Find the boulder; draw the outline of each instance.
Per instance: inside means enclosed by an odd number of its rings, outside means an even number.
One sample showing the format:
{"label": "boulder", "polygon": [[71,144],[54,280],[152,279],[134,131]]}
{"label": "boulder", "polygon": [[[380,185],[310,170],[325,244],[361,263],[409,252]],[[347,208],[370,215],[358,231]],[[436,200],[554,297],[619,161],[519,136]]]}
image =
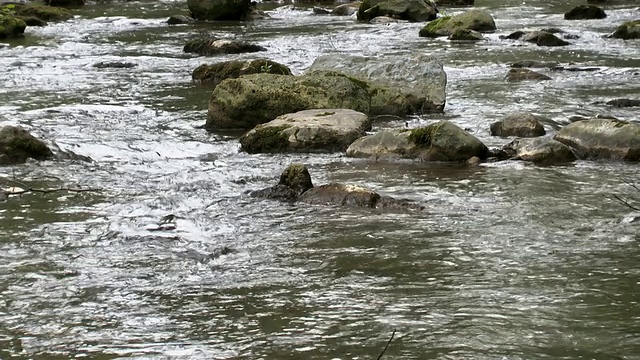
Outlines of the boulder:
{"label": "boulder", "polygon": [[245,20],[251,12],[253,8],[250,0],[188,0],[187,4],[191,14],[195,19],[200,20]]}
{"label": "boulder", "polygon": [[68,20],[72,18],[72,14],[66,9],[58,7],[42,5],[32,4],[28,4],[24,5],[16,5],[14,9],[16,16],[23,17],[34,17],[47,22],[50,21],[64,21]]}
{"label": "boulder", "polygon": [[640,20],[635,20],[633,21],[626,22],[617,27],[616,31],[610,36],[614,38],[618,38],[626,40],[635,39],[640,39]]}
{"label": "boulder", "polygon": [[359,7],[361,4],[361,2],[353,2],[355,3],[350,3],[342,4],[337,6],[331,11],[331,15],[338,16],[351,16],[357,12]]}
{"label": "boulder", "polygon": [[371,124],[366,114],[347,109],[314,109],[301,111],[296,113],[282,115],[267,123],[259,125],[242,136],[240,142],[243,150],[249,153],[294,152],[333,152],[346,150],[353,141],[365,135],[367,130],[371,130]]}
{"label": "boulder", "polygon": [[527,69],[523,68],[511,68],[505,77],[506,82],[513,82],[528,81],[533,80],[537,81],[552,80],[549,76]]}
{"label": "boulder", "polygon": [[476,41],[485,40],[481,33],[474,30],[464,29],[459,29],[454,30],[454,31],[448,38],[449,40],[460,41]]}
{"label": "boulder", "polygon": [[481,159],[487,159],[488,151],[486,146],[476,138],[449,121],[441,121],[425,127],[411,130],[390,130],[380,131],[375,134],[363,137],[355,141],[347,150],[347,156],[371,158],[378,160],[387,160],[401,158],[425,161],[465,161],[472,157],[476,156]]}
{"label": "boulder", "polygon": [[607,16],[603,9],[594,5],[578,5],[570,10],[564,14],[564,19],[569,20],[577,20],[598,19],[602,19]]}
{"label": "boulder", "polygon": [[420,113],[435,112],[442,112],[446,102],[446,92],[447,78],[441,62],[434,57],[424,54],[405,54],[401,55],[387,55],[383,58],[377,57],[368,57],[344,55],[327,55],[318,57],[305,73],[310,74],[320,71],[336,71],[353,76],[365,78],[401,91],[407,97],[415,97],[420,106],[415,110]]}
{"label": "boulder", "polygon": [[576,160],[576,156],[571,148],[549,137],[541,137],[537,138],[517,138],[502,149],[513,159],[518,160],[529,161],[541,165],[549,165],[564,164],[572,162]]}
{"label": "boulder", "polygon": [[436,5],[439,6],[472,6],[475,4],[475,0],[435,0]]}
{"label": "boulder", "polygon": [[496,122],[491,125],[490,128],[491,135],[505,137],[513,136],[520,137],[536,137],[545,135],[545,129],[536,116],[530,113],[523,112],[519,113],[510,114],[502,120]]}
{"label": "boulder", "polygon": [[565,46],[571,44],[566,41],[559,38],[550,32],[542,31],[525,32],[521,31],[517,31],[507,36],[506,35],[506,39],[516,40],[520,40],[532,43],[534,43],[539,46],[547,46],[551,47],[558,46]]}
{"label": "boulder", "polygon": [[613,119],[591,119],[572,123],[564,127],[555,135],[554,139],[576,150],[579,157],[589,159],[621,160],[632,161],[640,161],[640,124]]}
{"label": "boulder", "polygon": [[187,41],[183,50],[186,53],[196,53],[202,55],[236,54],[257,52],[262,51],[266,51],[266,48],[258,45],[252,44],[242,41],[222,39],[212,38],[206,38],[204,39],[196,39]]}
{"label": "boulder", "polygon": [[4,15],[0,14],[0,38],[10,38],[23,36],[25,30],[27,25],[24,21],[16,17],[9,15]]}
{"label": "boulder", "polygon": [[474,30],[480,32],[492,32],[496,30],[494,19],[492,17],[487,11],[474,9],[454,16],[448,16],[439,18],[428,23],[419,31],[419,36],[424,37],[430,37],[449,36],[453,34],[456,29],[463,29]]}
{"label": "boulder", "polygon": [[385,16],[415,22],[427,21],[436,19],[438,12],[434,4],[429,1],[421,0],[364,0],[359,7],[357,14],[358,21],[368,22],[379,16]]}
{"label": "boulder", "polygon": [[328,15],[332,12],[330,11],[332,10],[324,8],[316,6],[315,5],[312,9],[313,14],[316,15]]}
{"label": "boulder", "polygon": [[0,165],[7,165],[25,162],[29,157],[38,160],[44,160],[52,158],[53,154],[50,148],[42,141],[29,134],[26,130],[19,126],[5,126],[0,129]]}
{"label": "boulder", "polygon": [[254,60],[235,60],[227,61],[210,65],[206,64],[200,65],[193,71],[192,76],[193,80],[204,85],[210,85],[214,87],[224,80],[230,78],[237,78],[243,75],[259,73],[267,73],[285,75],[291,75],[291,70],[285,65],[266,59],[256,59]]}
{"label": "boulder", "polygon": [[254,197],[272,199],[291,201],[295,201],[301,194],[314,187],[309,173],[306,167],[301,164],[291,164],[283,171],[280,177],[279,183],[275,186],[264,189],[251,192],[250,196]]}
{"label": "boulder", "polygon": [[395,89],[379,85],[373,82],[335,72],[315,72],[304,76],[290,76],[271,74],[252,74],[222,81],[213,91],[208,108],[208,117],[205,128],[210,131],[218,129],[249,129],[272,120],[281,115],[303,110],[323,108],[339,108],[350,109],[365,113],[369,116],[386,115],[404,116],[418,112],[423,101],[406,95]]}
{"label": "boulder", "polygon": [[195,21],[193,18],[186,15],[171,15],[167,21],[167,24],[172,25],[176,25],[193,23]]}
{"label": "boulder", "polygon": [[640,99],[614,99],[607,102],[605,103],[608,105],[616,107],[622,107],[620,108],[627,107],[635,107],[640,106]]}

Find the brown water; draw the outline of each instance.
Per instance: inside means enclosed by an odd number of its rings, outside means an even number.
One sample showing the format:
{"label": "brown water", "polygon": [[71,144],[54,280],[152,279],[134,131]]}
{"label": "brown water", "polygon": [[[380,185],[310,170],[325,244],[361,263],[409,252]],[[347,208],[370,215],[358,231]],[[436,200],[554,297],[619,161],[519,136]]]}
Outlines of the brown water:
{"label": "brown water", "polygon": [[[304,10],[274,9],[270,20],[251,23],[166,26],[167,16],[184,11],[184,1],[148,1],[86,6],[69,22],[28,29],[26,37],[0,49],[0,113],[3,124],[20,124],[39,136],[55,140],[61,148],[94,158],[95,162],[47,162],[0,168],[0,185],[13,186],[8,179],[17,179],[35,187],[80,186],[100,188],[101,192],[30,194],[0,202],[0,359],[136,358],[152,359],[376,359],[393,332],[398,331],[382,359],[640,359],[640,216],[611,197],[640,198],[627,181],[639,181],[640,165],[581,161],[567,167],[540,167],[513,161],[470,167],[436,164],[378,164],[332,155],[250,155],[240,152],[236,137],[202,131],[210,90],[191,84],[190,73],[198,64],[236,58],[232,56],[208,58],[183,55],[183,42],[201,32],[254,41],[270,50],[241,57],[264,56],[288,65],[301,74],[318,55],[337,53],[371,55],[427,53],[443,61],[449,80],[446,113],[413,117],[407,122],[413,127],[446,118],[466,128],[490,146],[502,145],[509,140],[489,137],[489,123],[509,113],[526,109],[549,118],[548,131],[567,123],[570,116],[603,114],[639,121],[637,108],[612,108],[595,103],[617,97],[640,98],[640,43],[601,38],[623,21],[640,18],[640,8],[632,2],[607,8],[607,20],[565,22],[561,14],[582,1],[477,1],[477,6],[491,11],[500,30],[483,43],[466,45],[417,37],[421,24],[365,25],[348,18],[314,16]],[[291,162],[307,163],[316,184],[335,180],[369,187],[381,193],[424,202],[425,213],[395,213],[259,201],[247,197],[244,192],[274,184],[280,171]],[[595,72],[547,72],[554,80],[543,83],[512,84],[502,81],[512,61],[531,59],[557,61],[566,66],[599,67]],[[513,30],[558,27],[581,37],[564,48],[543,48],[498,39]],[[138,64],[134,69],[95,69],[92,64],[102,61],[123,61]],[[153,231],[167,214],[177,215],[176,230]],[[376,128],[405,125],[382,121]],[[216,159],[200,160],[206,154],[214,154]]]}

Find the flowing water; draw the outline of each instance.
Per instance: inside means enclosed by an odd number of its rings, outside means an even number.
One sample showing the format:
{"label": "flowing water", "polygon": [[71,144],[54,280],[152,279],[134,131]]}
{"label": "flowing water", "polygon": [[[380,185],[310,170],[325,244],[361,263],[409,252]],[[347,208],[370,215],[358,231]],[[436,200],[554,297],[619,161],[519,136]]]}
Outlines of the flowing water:
{"label": "flowing water", "polygon": [[[191,71],[200,64],[236,58],[268,57],[302,73],[319,54],[429,54],[443,62],[449,81],[445,113],[412,117],[407,122],[411,128],[448,118],[493,147],[509,140],[489,137],[489,124],[509,113],[524,110],[548,117],[547,131],[568,123],[570,116],[608,115],[639,121],[637,108],[612,108],[600,103],[617,97],[640,97],[640,42],[602,38],[623,21],[640,18],[640,8],[633,1],[606,8],[608,19],[568,22],[561,16],[579,0],[477,0],[477,6],[491,11],[499,29],[483,43],[467,44],[417,37],[421,24],[366,25],[347,17],[313,16],[309,10],[270,7],[271,19],[258,22],[167,26],[167,16],[185,11],[185,1],[149,1],[85,5],[71,21],[27,29],[26,37],[0,49],[0,114],[3,124],[20,124],[39,137],[54,140],[62,149],[93,158],[94,162],[52,161],[0,168],[0,185],[15,186],[14,179],[35,188],[82,187],[100,191],[33,193],[0,201],[0,359],[136,358],[185,359],[376,359],[395,330],[383,359],[640,359],[640,217],[612,197],[640,198],[628,182],[638,180],[639,164],[580,161],[568,166],[543,167],[512,161],[477,166],[407,163],[378,163],[349,159],[341,155],[250,155],[240,152],[236,134],[207,134],[203,129],[210,90],[191,83]],[[364,186],[385,194],[424,202],[425,213],[398,213],[263,201],[247,198],[246,191],[273,185],[283,167],[292,162],[306,163],[316,184],[336,181]],[[208,58],[183,54],[182,45],[202,33],[247,40],[269,48],[265,53]],[[554,80],[540,83],[506,83],[503,79],[512,61],[533,59],[559,62],[565,66],[598,68],[593,72],[546,71]],[[568,47],[548,48],[498,39],[514,30],[559,27],[579,37]],[[93,63],[118,60],[138,65],[129,69],[97,69]],[[175,229],[157,225],[169,214],[175,215]],[[376,122],[375,128],[406,126],[404,121]]]}

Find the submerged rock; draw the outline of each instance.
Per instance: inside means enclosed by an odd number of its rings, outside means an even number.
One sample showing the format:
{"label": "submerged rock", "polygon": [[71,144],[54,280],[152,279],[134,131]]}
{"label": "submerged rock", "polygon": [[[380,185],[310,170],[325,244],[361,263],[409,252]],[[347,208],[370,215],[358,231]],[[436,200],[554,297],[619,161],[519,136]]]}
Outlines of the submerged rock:
{"label": "submerged rock", "polygon": [[187,24],[192,23],[196,20],[186,15],[171,15],[167,21],[168,24],[171,25]]}
{"label": "submerged rock", "polygon": [[580,158],[593,159],[640,161],[640,124],[613,119],[592,119],[572,123],[564,127],[555,135],[554,139],[576,150]]}
{"label": "submerged rock", "polygon": [[606,18],[606,14],[602,8],[592,5],[578,5],[570,10],[564,14],[564,19],[569,20],[578,20],[597,19],[601,19]]}
{"label": "submerged rock", "polygon": [[236,54],[257,52],[262,51],[266,51],[267,49],[261,46],[242,41],[211,38],[206,38],[204,39],[196,39],[187,41],[183,50],[186,53],[196,53],[202,55]]}
{"label": "submerged rock", "polygon": [[614,99],[607,102],[605,103],[608,105],[616,107],[622,107],[620,108],[627,107],[635,107],[640,106],[640,99]]}
{"label": "submerged rock", "polygon": [[44,160],[52,158],[53,154],[50,148],[42,141],[29,134],[25,129],[19,126],[5,126],[0,129],[0,165],[7,165],[25,162],[29,157],[38,160]]}
{"label": "submerged rock", "polygon": [[420,0],[363,0],[357,12],[357,18],[359,21],[368,22],[377,17],[381,16],[385,16],[393,18],[415,22],[427,21],[436,19],[438,12],[434,4],[428,1]]}
{"label": "submerged rock", "polygon": [[85,5],[85,0],[45,0],[46,5],[60,7],[77,7]]}
{"label": "submerged rock", "polygon": [[402,93],[397,89],[388,87],[363,79],[335,72],[314,72],[313,74],[298,76],[288,76],[272,74],[252,74],[222,81],[213,91],[208,108],[208,117],[205,128],[210,131],[218,129],[250,129],[259,124],[268,122],[281,115],[308,109],[350,109],[364,113],[369,116],[384,115],[404,116],[419,111],[423,101]]}
{"label": "submerged rock", "polygon": [[241,137],[240,141],[243,150],[251,153],[274,152],[327,152],[344,151],[356,139],[365,135],[366,131],[371,129],[370,121],[365,114],[347,109],[313,109],[280,116],[270,122],[259,125]]}
{"label": "submerged rock", "polygon": [[546,62],[534,60],[522,60],[524,61],[519,61],[511,64],[512,69],[513,68],[547,68],[551,69],[555,68],[559,66],[559,62]]}
{"label": "submerged rock", "polygon": [[496,30],[495,22],[491,15],[486,10],[470,10],[458,15],[439,18],[428,23],[419,31],[419,36],[424,37],[429,37],[450,36],[458,29],[463,29],[474,30],[480,32],[492,32]]}
{"label": "submerged rock", "polygon": [[472,6],[475,4],[475,0],[435,0],[436,5],[439,6]]}
{"label": "submerged rock", "polygon": [[320,71],[337,71],[344,74],[365,78],[401,91],[408,98],[415,98],[417,103],[421,103],[415,112],[425,113],[430,112],[442,112],[446,102],[446,90],[447,78],[441,62],[432,56],[415,54],[398,56],[388,55],[383,58],[342,55],[327,55],[318,57],[305,73],[310,74]]}
{"label": "submerged rock", "polygon": [[524,137],[536,137],[545,135],[545,129],[536,116],[530,113],[522,112],[509,115],[503,119],[492,124],[490,128],[491,135],[505,137],[511,136]]}
{"label": "submerged rock", "polygon": [[521,68],[511,68],[505,77],[506,82],[512,82],[529,81],[533,80],[537,81],[552,80],[549,76],[527,69]]}
{"label": "submerged rock", "polygon": [[502,149],[508,154],[510,158],[517,160],[529,161],[541,165],[553,165],[570,163],[578,159],[571,148],[549,137],[541,137],[537,138],[520,138],[516,139]]}
{"label": "submerged rock", "polygon": [[195,19],[202,20],[245,20],[251,12],[253,8],[252,4],[250,0],[188,0],[187,3],[190,12]]}
{"label": "submerged rock", "polygon": [[287,167],[280,177],[279,183],[275,186],[260,190],[251,192],[249,196],[261,198],[289,201],[297,201],[309,204],[341,206],[373,208],[379,208],[403,210],[422,210],[423,206],[411,201],[383,196],[371,190],[357,186],[334,183],[314,187],[308,171],[303,164],[292,164]]}
{"label": "submerged rock", "polygon": [[16,17],[9,15],[2,15],[0,12],[0,38],[11,38],[24,36],[23,35],[27,25],[24,21]]}
{"label": "submerged rock", "polygon": [[626,22],[617,27],[616,31],[610,36],[614,38],[618,38],[626,40],[635,39],[640,39],[640,20],[635,20],[633,21]]}
{"label": "submerged rock", "polygon": [[129,62],[113,61],[109,61],[105,62],[99,62],[94,64],[93,67],[100,69],[109,68],[118,68],[116,69],[133,68],[139,65],[134,63]]}
{"label": "submerged rock", "polygon": [[388,130],[380,131],[375,134],[363,137],[355,141],[347,150],[347,156],[354,157],[372,158],[376,160],[391,160],[399,158],[426,161],[466,161],[474,156],[486,160],[488,153],[488,149],[481,141],[449,121],[441,121],[425,127],[409,130]]}
{"label": "submerged rock", "polygon": [[192,76],[193,80],[202,84],[216,86],[225,79],[232,78],[237,78],[243,75],[259,73],[267,73],[285,75],[291,75],[291,71],[287,66],[267,59],[245,60],[247,61],[235,60],[227,61],[210,65],[206,64],[200,65],[193,71]]}

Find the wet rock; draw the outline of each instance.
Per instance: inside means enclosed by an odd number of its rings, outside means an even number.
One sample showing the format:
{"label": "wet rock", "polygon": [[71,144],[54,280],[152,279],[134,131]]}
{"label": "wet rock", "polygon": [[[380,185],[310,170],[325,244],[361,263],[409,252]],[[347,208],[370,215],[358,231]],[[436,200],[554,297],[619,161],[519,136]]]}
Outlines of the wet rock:
{"label": "wet rock", "polygon": [[331,12],[331,10],[315,6],[314,6],[312,10],[313,14],[318,15],[329,15]]}
{"label": "wet rock", "polygon": [[184,15],[171,15],[167,21],[168,24],[171,25],[187,24],[192,23],[196,20],[188,16]]}
{"label": "wet rock", "polygon": [[513,136],[522,137],[536,137],[545,135],[545,129],[536,116],[530,113],[522,112],[509,115],[503,119],[492,124],[490,128],[491,135],[505,137]]}
{"label": "wet rock", "polygon": [[188,0],[187,5],[194,19],[201,20],[245,20],[251,12],[253,8],[252,4],[250,0]]}
{"label": "wet rock", "polygon": [[474,30],[480,32],[492,32],[496,30],[495,22],[491,15],[486,10],[474,10],[470,10],[458,15],[443,17],[429,22],[419,31],[419,36],[424,37],[430,37],[449,36],[454,33],[456,29],[463,29]]}
{"label": "wet rock", "polygon": [[230,78],[237,78],[243,75],[259,73],[265,73],[285,75],[291,75],[291,71],[287,66],[267,59],[257,59],[253,60],[248,60],[244,61],[236,60],[227,61],[211,65],[205,64],[199,66],[192,72],[192,79],[204,85],[209,85],[214,87],[224,80]]}
{"label": "wet rock", "polygon": [[364,0],[359,7],[357,14],[358,21],[368,22],[379,16],[386,16],[402,20],[417,22],[427,21],[436,19],[437,15],[437,9],[433,3],[422,0]]}
{"label": "wet rock", "polygon": [[363,137],[355,141],[347,150],[346,156],[370,158],[377,160],[391,160],[400,158],[427,161],[465,161],[475,156],[481,159],[487,159],[488,151],[486,146],[476,138],[457,126],[448,121],[441,121],[425,127],[411,130],[390,130],[380,131],[375,134]]}
{"label": "wet rock", "polygon": [[17,5],[14,9],[16,16],[25,17],[34,17],[42,20],[47,22],[56,21],[65,21],[72,18],[72,14],[66,9],[58,7],[42,5],[33,4],[29,3],[24,5]]}
{"label": "wet rock", "polygon": [[338,16],[351,16],[357,12],[359,7],[361,4],[361,2],[356,2],[352,3],[342,4],[337,6],[331,11],[331,15]]}
{"label": "wet rock", "polygon": [[268,122],[281,115],[303,110],[323,108],[339,108],[350,109],[364,113],[370,116],[383,115],[405,116],[418,111],[422,101],[405,95],[396,89],[377,84],[367,80],[335,72],[314,72],[313,74],[298,76],[290,76],[271,74],[256,74],[246,75],[236,79],[225,79],[213,91],[209,104],[207,121],[205,128],[210,131],[218,129],[250,129],[259,124]]}
{"label": "wet rock", "polygon": [[609,101],[605,104],[612,106],[617,107],[635,107],[640,106],[640,99],[614,99]]}
{"label": "wet rock", "polygon": [[211,38],[199,39],[189,40],[185,45],[183,51],[186,53],[196,53],[202,55],[238,54],[243,53],[250,53],[262,51],[266,51],[267,49],[261,46],[242,41]]}
{"label": "wet rock", "polygon": [[577,20],[598,19],[602,19],[606,17],[606,14],[602,8],[592,5],[578,5],[570,10],[564,14],[564,19],[569,20]]}
{"label": "wet rock", "polygon": [[632,161],[640,161],[640,124],[618,120],[610,119],[592,119],[572,123],[564,127],[555,135],[554,139],[576,150],[579,157],[589,159],[621,160]]}
{"label": "wet rock", "polygon": [[506,145],[503,149],[509,156],[512,159],[527,161],[542,165],[556,165],[569,163],[578,159],[571,148],[549,137],[540,137],[538,138],[519,138]]}
{"label": "wet rock", "polygon": [[23,35],[27,25],[24,21],[16,17],[9,15],[4,15],[0,14],[0,38],[11,38],[24,36]]}
{"label": "wet rock", "polygon": [[640,20],[636,20],[632,21],[626,22],[619,26],[611,36],[614,38],[618,38],[626,40],[633,39],[640,39]]}
{"label": "wet rock", "polygon": [[415,103],[419,105],[415,112],[425,113],[430,112],[442,112],[446,102],[446,90],[447,78],[441,62],[432,56],[419,54],[396,56],[388,55],[383,58],[342,55],[326,55],[317,58],[307,71],[307,75],[319,71],[334,71],[358,77],[363,77],[402,92],[406,98],[415,98]]}
{"label": "wet rock", "polygon": [[85,1],[83,0],[45,0],[45,4],[50,6],[63,7],[79,7],[85,5]]}
{"label": "wet rock", "polygon": [[279,152],[327,152],[344,151],[356,139],[365,135],[367,130],[371,129],[370,121],[365,114],[347,109],[313,109],[280,116],[270,122],[259,125],[241,137],[240,142],[243,150],[250,153]]}
{"label": "wet rock", "polygon": [[555,62],[547,62],[532,60],[525,60],[523,61],[519,61],[511,64],[512,69],[513,68],[548,68],[550,69],[555,68],[559,66],[559,63]]}
{"label": "wet rock", "polygon": [[537,81],[552,80],[549,76],[527,69],[521,68],[514,68],[510,69],[504,79],[508,82],[533,81],[531,80]]}
{"label": "wet rock", "polygon": [[259,198],[274,199],[289,201],[295,201],[302,193],[314,187],[309,173],[306,167],[301,164],[291,164],[283,171],[280,177],[279,183],[275,186],[264,189],[251,192],[250,196]]}
{"label": "wet rock", "polygon": [[368,23],[373,24],[386,24],[399,23],[406,22],[408,21],[385,16],[378,16],[373,19]]}
{"label": "wet rock", "polygon": [[477,41],[484,40],[484,38],[481,33],[478,32],[473,30],[465,29],[456,29],[448,38],[449,40],[462,41]]}
{"label": "wet rock", "polygon": [[19,163],[24,163],[29,157],[37,160],[44,160],[52,158],[53,154],[49,147],[42,141],[29,134],[26,130],[19,126],[5,126],[0,129],[0,165],[7,165]]}
{"label": "wet rock", "polygon": [[101,69],[108,68],[124,69],[131,68],[138,66],[137,64],[128,62],[112,61],[108,62],[99,62],[94,64],[93,67]]}
{"label": "wet rock", "polygon": [[439,6],[472,6],[475,4],[475,0],[435,0],[436,5]]}
{"label": "wet rock", "polygon": [[516,31],[505,37],[505,39],[516,40],[520,40],[528,42],[534,43],[539,46],[565,46],[570,44],[551,33],[543,31],[523,32],[525,31]]}
{"label": "wet rock", "polygon": [[376,208],[376,202],[380,199],[380,195],[373,191],[363,188],[357,186],[332,183],[310,189],[301,195],[299,200],[310,204],[346,206]]}

